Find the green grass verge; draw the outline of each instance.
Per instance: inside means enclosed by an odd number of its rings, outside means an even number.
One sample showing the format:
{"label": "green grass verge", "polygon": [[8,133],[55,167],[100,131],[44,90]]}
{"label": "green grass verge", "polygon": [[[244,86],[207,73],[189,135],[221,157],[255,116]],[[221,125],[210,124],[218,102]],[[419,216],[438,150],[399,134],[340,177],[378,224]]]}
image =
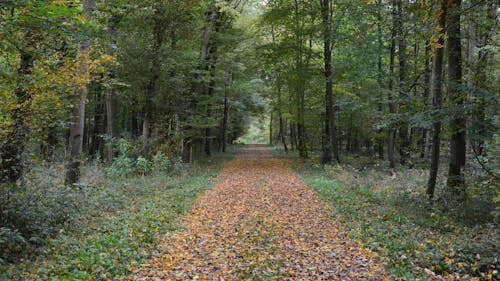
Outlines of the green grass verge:
{"label": "green grass verge", "polygon": [[[334,219],[339,222],[352,239],[359,240],[379,255],[386,263],[392,277],[396,280],[431,280],[437,277],[446,277],[450,280],[499,280],[498,266],[499,254],[497,250],[499,234],[497,224],[479,216],[487,215],[481,213],[470,214],[482,206],[487,209],[483,201],[475,201],[473,208],[461,206],[464,213],[469,213],[469,216],[459,216],[460,210],[452,208],[444,210],[438,205],[429,204],[422,193],[422,183],[426,178],[417,171],[401,171],[397,179],[391,179],[386,173],[370,169],[360,172],[340,167],[323,169],[306,164],[296,162],[296,169],[304,182],[329,202],[334,213]],[[470,222],[474,218],[480,220]]]}
{"label": "green grass verge", "polygon": [[25,257],[13,263],[0,264],[0,280],[122,280],[126,279],[130,269],[143,263],[146,259],[159,254],[157,247],[163,236],[167,233],[178,228],[178,218],[189,209],[197,195],[204,190],[211,188],[213,180],[217,174],[221,163],[232,157],[232,153],[215,156],[210,160],[184,169],[176,175],[162,175],[116,179],[112,180],[93,175],[95,181],[101,182],[101,186],[88,185],[79,197],[85,202],[79,206],[77,222],[69,227],[61,228],[58,234],[51,238],[45,239],[44,245],[32,248],[34,257],[30,257],[30,253],[25,253]]}

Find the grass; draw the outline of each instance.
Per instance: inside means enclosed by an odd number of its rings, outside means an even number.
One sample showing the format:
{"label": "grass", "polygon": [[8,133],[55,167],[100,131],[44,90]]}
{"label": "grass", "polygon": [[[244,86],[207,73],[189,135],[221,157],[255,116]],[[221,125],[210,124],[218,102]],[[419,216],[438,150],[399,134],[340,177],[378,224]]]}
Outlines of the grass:
{"label": "grass", "polygon": [[303,181],[331,204],[335,221],[339,221],[351,238],[358,240],[378,254],[385,262],[394,280],[432,280],[444,277],[448,280],[500,280],[498,244],[499,239],[498,222],[495,212],[495,206],[491,201],[492,197],[472,196],[466,201],[456,205],[439,202],[431,204],[425,199],[424,190],[427,175],[425,170],[415,169],[399,171],[397,177],[392,177],[385,171],[375,166],[359,170],[347,165],[324,168],[317,164],[295,160],[294,164]]}
{"label": "grass", "polygon": [[88,167],[84,177],[87,184],[77,191],[79,201],[76,222],[60,228],[56,234],[44,239],[43,244],[26,248],[18,258],[9,262],[0,263],[0,280],[125,280],[132,268],[139,265],[149,258],[159,254],[156,247],[165,234],[178,228],[178,218],[189,209],[197,194],[210,188],[222,162],[231,157],[231,153],[222,155],[218,155],[209,160],[183,169],[174,175],[157,175],[110,179],[103,176],[102,167],[94,166]]}

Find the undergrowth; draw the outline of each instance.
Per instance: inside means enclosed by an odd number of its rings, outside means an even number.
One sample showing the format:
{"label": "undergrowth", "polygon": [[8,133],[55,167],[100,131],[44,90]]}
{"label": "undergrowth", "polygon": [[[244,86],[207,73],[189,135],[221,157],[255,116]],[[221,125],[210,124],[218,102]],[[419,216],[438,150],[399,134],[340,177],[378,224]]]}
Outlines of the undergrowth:
{"label": "undergrowth", "polygon": [[[26,220],[26,229],[0,228],[5,241],[0,241],[0,280],[119,280],[126,279],[130,268],[142,263],[148,258],[157,254],[154,249],[164,234],[178,228],[178,219],[191,205],[196,195],[209,188],[218,171],[220,163],[231,157],[232,153],[215,155],[210,161],[183,167],[175,161],[171,162],[160,156],[156,156],[150,161],[139,158],[138,173],[130,173],[128,164],[125,168],[126,172],[121,172],[117,165],[106,168],[101,163],[95,163],[84,168],[82,184],[71,187],[64,187],[60,182],[61,167],[54,166],[35,169],[24,195],[16,197],[29,205],[18,204],[24,213],[18,212],[19,219]],[[118,161],[131,162],[123,157]],[[33,225],[41,229],[27,229]],[[167,168],[160,163],[168,164]],[[16,225],[22,225],[17,220]]]}
{"label": "undergrowth", "polygon": [[[499,239],[497,208],[494,202],[495,192],[491,186],[478,191],[477,185],[470,184],[468,192],[470,196],[465,201],[457,202],[447,201],[443,199],[430,203],[425,196],[425,185],[427,178],[427,171],[419,169],[408,169],[399,171],[396,176],[391,176],[387,171],[375,166],[368,168],[354,168],[348,165],[322,167],[316,163],[295,161],[296,168],[305,183],[331,203],[335,219],[344,227],[352,239],[360,240],[385,260],[393,277],[398,280],[429,280],[445,278],[447,280],[500,280],[498,243]],[[440,194],[438,198],[446,198]]]}

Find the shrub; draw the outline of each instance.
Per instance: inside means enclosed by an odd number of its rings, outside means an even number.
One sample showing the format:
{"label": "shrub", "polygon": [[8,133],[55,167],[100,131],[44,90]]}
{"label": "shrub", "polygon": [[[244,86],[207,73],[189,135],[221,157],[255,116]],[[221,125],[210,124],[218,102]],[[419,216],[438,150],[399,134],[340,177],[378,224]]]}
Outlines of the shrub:
{"label": "shrub", "polygon": [[186,171],[186,164],[181,160],[183,159],[179,158],[174,162],[171,172],[171,174],[176,175],[184,171]]}
{"label": "shrub", "polygon": [[171,168],[172,164],[170,160],[161,152],[156,152],[158,153],[153,156],[152,163],[152,171],[155,173],[164,173],[168,172]]}
{"label": "shrub", "polygon": [[26,241],[39,245],[44,243],[44,239],[56,233],[61,229],[73,223],[80,207],[82,190],[64,186],[53,187],[47,182],[34,186],[28,186],[22,189],[15,190],[10,193],[10,197],[3,208],[2,218],[4,226],[0,232],[0,247],[3,248],[3,258],[9,257],[12,254],[19,251],[26,246]]}
{"label": "shrub", "polygon": [[0,262],[7,258],[9,253],[16,252],[20,251],[26,243],[24,237],[17,230],[13,230],[9,228],[5,227],[0,227],[0,249],[4,249],[0,253],[1,253],[0,258]]}
{"label": "shrub", "polygon": [[152,168],[152,163],[148,160],[145,158],[141,156],[139,156],[136,161],[136,168],[140,175],[144,176],[150,173]]}
{"label": "shrub", "polygon": [[132,144],[124,138],[118,140],[116,146],[118,153],[118,157],[116,157],[111,165],[106,170],[106,174],[110,177],[114,178],[121,177],[125,177],[131,175],[134,171],[134,148]]}

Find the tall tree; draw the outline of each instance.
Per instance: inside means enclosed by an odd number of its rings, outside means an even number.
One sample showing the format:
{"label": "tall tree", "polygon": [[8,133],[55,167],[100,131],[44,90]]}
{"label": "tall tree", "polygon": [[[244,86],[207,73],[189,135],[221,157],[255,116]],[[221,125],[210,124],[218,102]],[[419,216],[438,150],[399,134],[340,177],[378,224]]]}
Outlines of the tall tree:
{"label": "tall tree", "polygon": [[[392,116],[396,113],[396,103],[394,94],[395,74],[394,72],[395,64],[396,49],[398,29],[398,24],[397,5],[393,5],[392,10],[393,25],[392,27],[390,49],[389,75],[389,111]],[[388,131],[388,148],[387,150],[390,168],[393,169],[396,167],[396,162],[394,153],[395,151],[395,141],[396,133],[395,129],[392,123]],[[392,2],[395,4],[395,1]]]}
{"label": "tall tree", "polygon": [[448,60],[448,90],[447,94],[453,106],[455,106],[460,113],[455,113],[452,118],[450,125],[451,134],[450,145],[450,157],[447,184],[452,190],[452,192],[458,195],[463,195],[465,182],[463,174],[463,170],[466,160],[466,120],[463,113],[463,108],[466,96],[462,88],[462,74],[461,22],[461,0],[448,0],[447,15],[447,34],[448,38],[447,42]]}
{"label": "tall tree", "polygon": [[[487,156],[487,151],[486,142],[491,136],[490,130],[487,129],[491,127],[490,122],[487,117],[488,101],[488,97],[496,91],[488,84],[488,73],[494,73],[493,68],[495,67],[494,56],[494,47],[495,42],[494,37],[496,30],[497,22],[498,6],[493,0],[484,11],[486,15],[486,19],[478,32],[478,38],[474,38],[473,16],[469,14],[471,35],[468,54],[470,54],[469,63],[468,67],[470,72],[468,76],[469,82],[468,88],[474,92],[472,97],[474,102],[473,119],[470,130],[473,134],[468,138],[474,141],[471,145],[474,153],[478,156]],[[473,64],[474,46],[474,41],[478,42],[478,56],[475,65]]]}
{"label": "tall tree", "polygon": [[[193,82],[191,85],[191,94],[195,96],[190,98],[188,109],[189,115],[195,114],[197,106],[196,101],[196,96],[198,93],[200,86],[200,80],[199,73],[203,71],[206,68],[212,34],[219,15],[218,7],[216,1],[210,1],[210,2],[207,20],[206,20],[202,38],[199,60],[197,70]],[[191,163],[193,159],[193,129],[191,125],[185,124],[183,131],[184,135],[182,144],[182,160],[186,163]]]}
{"label": "tall tree", "polygon": [[[407,65],[406,58],[406,37],[404,23],[405,12],[404,5],[402,0],[397,0],[397,28],[398,50],[399,72],[399,81],[398,86],[399,98],[399,114],[404,116],[408,111],[408,91],[406,83],[406,69]],[[406,165],[410,152],[410,143],[408,133],[409,128],[407,118],[400,118],[399,122],[399,142],[398,140],[399,148],[400,162],[402,165]]]}
{"label": "tall tree", "polygon": [[334,107],[333,84],[332,61],[332,15],[332,9],[330,0],[320,0],[322,16],[324,48],[324,63],[325,85],[325,101],[326,107],[325,112],[325,128],[323,144],[323,153],[322,162],[329,165],[332,161],[339,162],[338,147],[337,138],[335,130],[335,116]]}
{"label": "tall tree", "polygon": [[[85,124],[85,108],[87,100],[89,72],[89,55],[90,41],[87,33],[87,37],[81,39],[80,45],[78,51],[78,57],[77,76],[85,82],[74,89],[75,98],[74,105],[70,120],[71,121],[70,134],[68,144],[65,184],[73,184],[79,181],[80,173],[81,156],[83,148],[83,143]],[[83,0],[82,2],[84,15],[87,20],[91,20],[94,7],[94,0]]]}
{"label": "tall tree", "polygon": [[[377,54],[377,80],[379,88],[379,92],[382,93],[383,85],[383,32],[382,28],[383,20],[382,14],[383,4],[382,0],[378,0],[377,7],[377,41],[378,45]],[[378,151],[379,159],[382,160],[384,159],[384,140],[383,135],[384,131],[381,127],[378,131],[377,141],[378,139]],[[383,114],[383,95],[379,93],[378,111],[380,116]]]}
{"label": "tall tree", "polygon": [[442,92],[442,75],[443,71],[444,47],[446,35],[447,1],[449,0],[436,0],[437,14],[437,23],[436,30],[439,30],[435,36],[436,40],[432,42],[433,46],[433,52],[431,82],[431,93],[433,101],[433,109],[434,113],[433,120],[432,143],[431,154],[431,162],[429,179],[427,185],[427,196],[431,199],[433,198],[434,194],[439,165],[440,153],[440,145],[441,141],[440,137],[442,124],[441,120]]}
{"label": "tall tree", "polygon": [[158,81],[159,80],[160,70],[162,63],[161,51],[164,41],[165,33],[167,25],[165,21],[165,8],[160,1],[153,6],[153,42],[152,46],[150,75],[145,94],[145,102],[144,109],[142,138],[143,144],[143,152],[146,156],[149,151],[151,132],[153,126],[152,121],[153,120],[154,104],[153,100],[156,94]]}
{"label": "tall tree", "polygon": [[[216,74],[218,59],[218,44],[217,40],[211,40],[209,49],[208,62],[206,67],[208,72],[209,78],[207,93],[207,106],[206,117],[209,122],[213,117],[213,109],[212,111],[213,104],[212,100],[215,94],[216,80]],[[205,152],[207,156],[211,156],[211,144],[213,136],[212,135],[212,130],[211,126],[207,126],[205,130]],[[219,11],[217,16],[218,20],[216,21],[215,26],[214,34],[220,34],[223,23],[224,18],[224,14]]]}

